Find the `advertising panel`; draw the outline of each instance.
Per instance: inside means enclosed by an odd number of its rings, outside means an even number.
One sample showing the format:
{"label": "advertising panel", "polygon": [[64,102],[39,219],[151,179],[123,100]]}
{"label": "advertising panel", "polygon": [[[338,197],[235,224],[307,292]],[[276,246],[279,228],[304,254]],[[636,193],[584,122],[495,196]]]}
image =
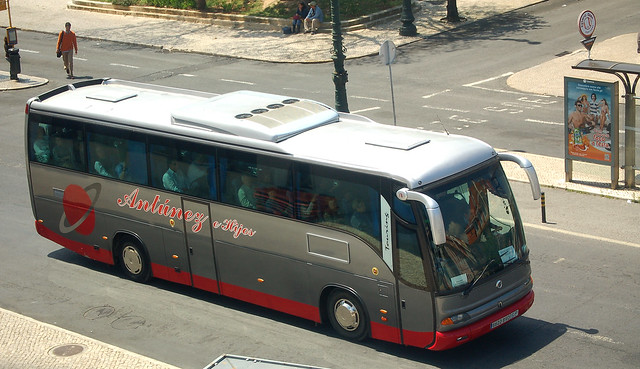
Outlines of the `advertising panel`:
{"label": "advertising panel", "polygon": [[617,166],[618,140],[618,82],[605,82],[565,77],[564,81],[565,137],[565,159],[584,161],[613,166]]}

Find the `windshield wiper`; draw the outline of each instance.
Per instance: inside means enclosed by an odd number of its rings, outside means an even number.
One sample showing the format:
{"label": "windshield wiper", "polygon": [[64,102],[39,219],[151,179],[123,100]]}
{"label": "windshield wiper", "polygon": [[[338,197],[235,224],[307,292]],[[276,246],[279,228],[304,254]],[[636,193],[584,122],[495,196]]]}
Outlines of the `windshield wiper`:
{"label": "windshield wiper", "polygon": [[483,276],[488,268],[492,263],[496,262],[496,259],[491,259],[484,267],[481,272],[477,277],[475,275],[474,277],[471,284],[463,291],[463,295],[468,295],[475,286],[477,283]]}

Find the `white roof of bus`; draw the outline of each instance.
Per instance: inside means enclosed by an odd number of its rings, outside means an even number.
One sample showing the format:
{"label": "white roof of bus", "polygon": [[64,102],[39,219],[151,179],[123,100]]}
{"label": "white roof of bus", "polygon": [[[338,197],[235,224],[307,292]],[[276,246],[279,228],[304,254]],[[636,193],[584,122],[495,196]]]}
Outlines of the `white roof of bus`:
{"label": "white roof of bus", "polygon": [[287,154],[297,158],[345,168],[354,168],[370,173],[384,174],[404,182],[412,188],[449,176],[497,155],[490,146],[480,141],[467,137],[379,124],[361,116],[338,113],[326,105],[309,100],[249,91],[239,91],[222,95],[107,79],[101,84],[70,86],[69,90],[46,95],[42,100],[34,99],[30,109],[56,112],[71,116],[91,118],[236,145]]}

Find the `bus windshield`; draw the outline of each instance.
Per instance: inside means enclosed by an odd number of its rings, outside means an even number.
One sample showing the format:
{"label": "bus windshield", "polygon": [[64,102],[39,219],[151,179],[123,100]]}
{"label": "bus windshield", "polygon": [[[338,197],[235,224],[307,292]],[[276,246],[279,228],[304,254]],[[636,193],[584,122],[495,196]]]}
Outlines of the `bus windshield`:
{"label": "bus windshield", "polygon": [[431,244],[431,249],[436,282],[439,291],[445,293],[464,288],[468,291],[482,279],[496,273],[511,264],[527,260],[528,252],[520,218],[507,178],[500,164],[496,163],[470,174],[434,188],[430,188],[424,192],[437,201],[441,208],[446,234],[446,243],[439,245]]}

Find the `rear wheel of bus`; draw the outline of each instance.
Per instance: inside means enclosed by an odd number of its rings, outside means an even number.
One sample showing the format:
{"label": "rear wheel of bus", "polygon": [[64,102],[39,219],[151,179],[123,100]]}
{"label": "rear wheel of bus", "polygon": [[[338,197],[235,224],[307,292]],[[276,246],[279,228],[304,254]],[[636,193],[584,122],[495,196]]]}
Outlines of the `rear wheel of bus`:
{"label": "rear wheel of bus", "polygon": [[348,339],[356,341],[362,340],[367,336],[368,330],[368,322],[363,305],[360,302],[354,295],[346,291],[339,289],[331,291],[327,299],[327,313],[329,321],[334,330],[341,336]]}
{"label": "rear wheel of bus", "polygon": [[119,252],[119,260],[121,268],[126,277],[132,280],[143,283],[147,282],[151,276],[151,266],[144,248],[136,241],[130,238],[126,238],[120,243]]}

